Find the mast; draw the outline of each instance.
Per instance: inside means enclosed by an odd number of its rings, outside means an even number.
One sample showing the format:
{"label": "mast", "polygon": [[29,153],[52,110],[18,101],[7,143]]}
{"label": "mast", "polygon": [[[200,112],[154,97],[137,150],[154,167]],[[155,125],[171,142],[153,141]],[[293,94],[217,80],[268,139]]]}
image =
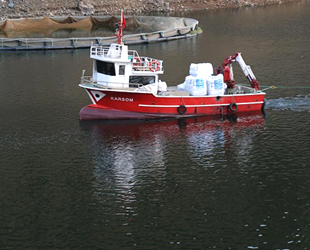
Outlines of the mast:
{"label": "mast", "polygon": [[116,24],[116,32],[115,36],[116,35],[118,39],[118,44],[123,44],[123,32],[125,28],[126,24],[126,22],[123,11],[122,9],[121,14],[121,21]]}

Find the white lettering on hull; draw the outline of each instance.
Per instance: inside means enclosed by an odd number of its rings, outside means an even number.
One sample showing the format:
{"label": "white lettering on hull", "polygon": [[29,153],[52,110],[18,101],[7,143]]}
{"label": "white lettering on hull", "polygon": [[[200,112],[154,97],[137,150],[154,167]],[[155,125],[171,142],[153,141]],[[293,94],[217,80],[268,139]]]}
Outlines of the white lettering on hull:
{"label": "white lettering on hull", "polygon": [[111,100],[114,101],[128,102],[132,102],[135,100],[132,98],[118,97],[111,97]]}

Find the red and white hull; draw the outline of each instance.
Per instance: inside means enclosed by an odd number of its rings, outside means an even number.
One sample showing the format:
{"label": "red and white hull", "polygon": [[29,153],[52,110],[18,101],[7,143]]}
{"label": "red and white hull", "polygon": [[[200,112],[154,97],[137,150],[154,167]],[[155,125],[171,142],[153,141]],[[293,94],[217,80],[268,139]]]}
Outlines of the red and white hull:
{"label": "red and white hull", "polygon": [[[214,74],[214,69],[211,63],[190,64],[189,76],[185,77],[185,82],[176,86],[168,88],[166,83],[160,80],[158,76],[164,73],[163,61],[145,56],[140,56],[136,50],[128,50],[128,46],[123,44],[120,39],[118,44],[112,43],[109,48],[97,45],[91,46],[90,56],[93,61],[93,76],[84,76],[84,70],[81,78],[81,82],[79,86],[85,89],[93,104],[84,107],[80,112],[80,120],[117,119],[149,119],[195,117],[200,116],[259,111],[263,108],[265,93],[260,91],[258,83],[251,69],[243,60],[239,52],[226,59],[222,66],[225,70],[222,75],[221,67],[217,68],[218,73]],[[233,61],[238,61],[252,88],[246,87],[235,82],[231,65]],[[121,21],[118,35],[121,39],[121,31],[124,27]]]}
{"label": "red and white hull", "polygon": [[93,103],[81,109],[80,114],[80,120],[116,119],[145,119],[172,118],[194,117],[199,116],[248,112],[263,110],[265,93],[261,92],[246,94],[237,94],[217,96],[165,96],[155,95],[149,92],[120,91],[118,90],[103,90],[95,88],[90,88],[83,86]]}

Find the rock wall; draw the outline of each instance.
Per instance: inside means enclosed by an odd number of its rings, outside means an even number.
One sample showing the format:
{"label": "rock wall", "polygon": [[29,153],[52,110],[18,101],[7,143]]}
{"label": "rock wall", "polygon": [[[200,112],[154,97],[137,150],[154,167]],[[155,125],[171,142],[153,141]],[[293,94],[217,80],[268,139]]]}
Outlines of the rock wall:
{"label": "rock wall", "polygon": [[152,12],[174,12],[198,10],[208,10],[224,8],[237,8],[247,6],[256,7],[254,6],[273,4],[280,4],[286,2],[300,1],[298,0],[0,0],[0,19],[3,20],[10,18],[52,16],[87,15],[107,15],[120,14],[120,10],[123,9],[126,14],[144,14]]}

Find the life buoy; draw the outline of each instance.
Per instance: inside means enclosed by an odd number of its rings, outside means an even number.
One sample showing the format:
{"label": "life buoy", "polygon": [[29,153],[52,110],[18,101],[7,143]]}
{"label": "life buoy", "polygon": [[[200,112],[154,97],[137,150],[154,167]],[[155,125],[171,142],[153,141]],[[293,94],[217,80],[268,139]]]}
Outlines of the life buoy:
{"label": "life buoy", "polygon": [[238,107],[236,103],[231,103],[229,106],[230,111],[235,112],[237,111]]}
{"label": "life buoy", "polygon": [[134,57],[133,60],[133,65],[136,66],[140,66],[141,65],[141,61],[140,57]]}
{"label": "life buoy", "polygon": [[184,105],[180,105],[177,109],[179,114],[185,114],[187,110],[186,106]]}
{"label": "life buoy", "polygon": [[159,62],[156,60],[154,60],[149,63],[149,67],[152,72],[155,72],[159,70],[160,66]]}

